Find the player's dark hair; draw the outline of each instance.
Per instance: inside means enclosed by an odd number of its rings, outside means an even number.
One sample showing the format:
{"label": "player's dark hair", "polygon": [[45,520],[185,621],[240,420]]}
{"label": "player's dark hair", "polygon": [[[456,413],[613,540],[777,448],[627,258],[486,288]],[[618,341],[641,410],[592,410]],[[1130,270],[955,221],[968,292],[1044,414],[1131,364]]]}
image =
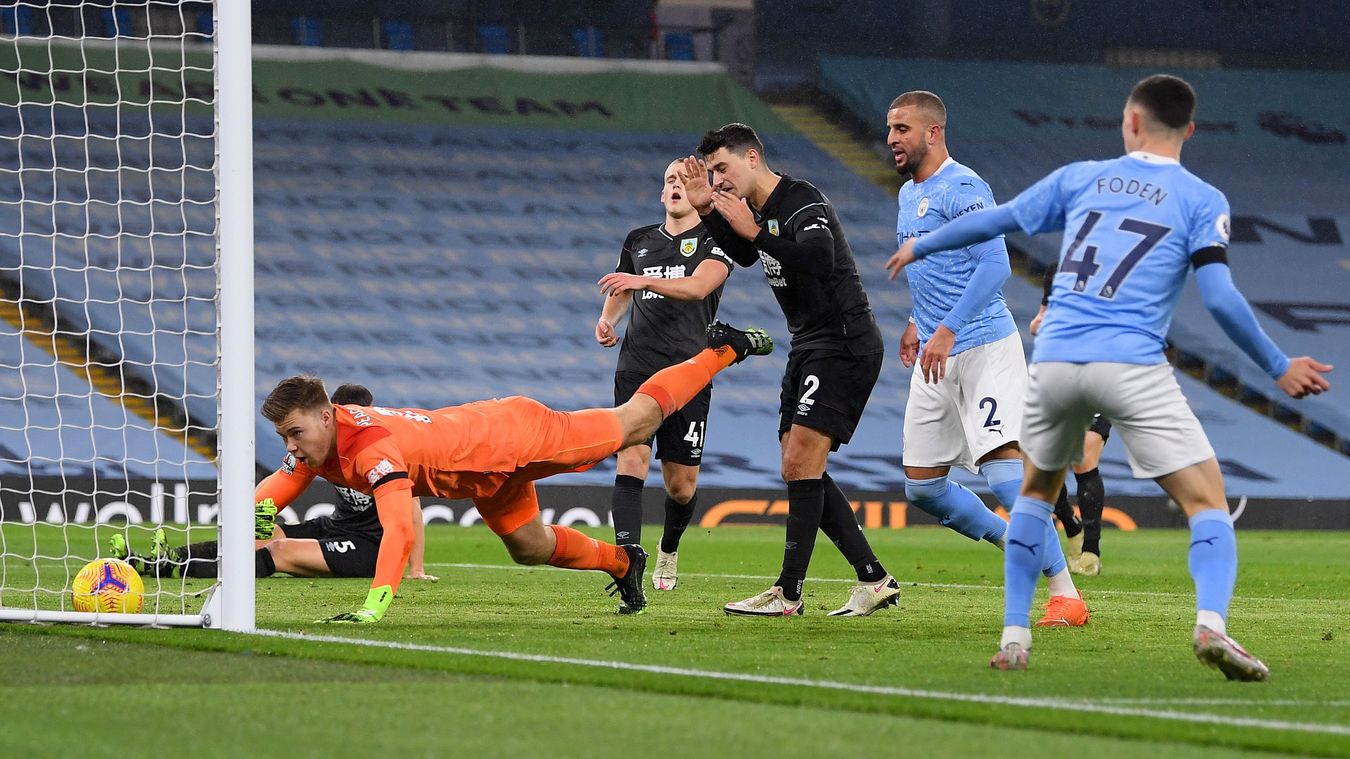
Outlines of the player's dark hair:
{"label": "player's dark hair", "polygon": [[745,156],[748,150],[754,149],[764,158],[764,146],[754,129],[746,124],[737,122],[725,125],[717,129],[706,132],[702,137],[697,149],[700,154],[706,157],[720,149],[725,148],[739,156]]}
{"label": "player's dark hair", "polygon": [[1193,119],[1197,98],[1195,91],[1186,81],[1176,76],[1161,74],[1148,77],[1135,84],[1131,91],[1129,101],[1143,107],[1159,122],[1168,128],[1177,129],[1185,128]]}
{"label": "player's dark hair", "polygon": [[261,414],[275,425],[295,410],[325,407],[330,404],[322,379],[310,375],[291,376],[278,383],[265,399],[261,408]]}
{"label": "player's dark hair", "polygon": [[365,386],[354,383],[347,383],[339,386],[333,393],[331,397],[332,403],[339,405],[346,405],[369,406],[373,405],[373,395]]}
{"label": "player's dark hair", "polygon": [[904,106],[914,106],[927,111],[934,115],[937,124],[945,128],[947,120],[947,111],[945,105],[939,96],[929,91],[916,90],[903,93],[895,98],[888,109],[889,110]]}

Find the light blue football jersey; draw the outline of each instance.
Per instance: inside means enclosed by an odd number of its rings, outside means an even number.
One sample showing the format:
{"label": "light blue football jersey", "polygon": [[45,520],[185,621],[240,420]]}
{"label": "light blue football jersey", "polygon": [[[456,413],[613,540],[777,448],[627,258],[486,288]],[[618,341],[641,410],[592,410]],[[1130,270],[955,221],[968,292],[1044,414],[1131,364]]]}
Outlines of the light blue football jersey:
{"label": "light blue football jersey", "polygon": [[1029,234],[1061,230],[1065,231],[1058,272],[1054,279],[1049,306],[1034,344],[1033,362],[1157,364],[1164,362],[1165,337],[1195,252],[1211,247],[1228,247],[1230,206],[1222,193],[1169,158],[1137,152],[1111,160],[1078,162],[1062,167],[1023,192],[1008,204],[1020,227]]}
{"label": "light blue football jersey", "polygon": [[[991,189],[973,170],[948,158],[935,173],[922,183],[906,182],[898,193],[897,243],[903,244],[907,239],[927,234],[958,217],[974,211],[995,206]],[[978,263],[980,253],[992,250],[1005,251],[1002,236],[967,248],[937,253],[909,265],[905,270],[913,301],[912,315],[921,341],[926,342],[959,300]],[[1000,289],[983,309],[959,330],[951,355],[1004,338],[1016,331],[1016,325]]]}

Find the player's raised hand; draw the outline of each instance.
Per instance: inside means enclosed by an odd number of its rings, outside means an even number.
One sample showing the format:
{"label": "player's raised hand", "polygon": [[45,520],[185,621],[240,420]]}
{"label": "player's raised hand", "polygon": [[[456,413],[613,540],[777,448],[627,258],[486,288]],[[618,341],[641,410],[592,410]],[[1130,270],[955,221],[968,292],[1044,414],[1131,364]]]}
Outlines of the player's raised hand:
{"label": "player's raised hand", "polygon": [[685,197],[700,215],[708,214],[712,206],[712,188],[708,180],[708,169],[705,161],[691,154],[684,159],[682,168],[679,173],[679,177],[684,188]]}
{"label": "player's raised hand", "polygon": [[602,347],[609,348],[618,344],[619,339],[615,333],[614,326],[608,319],[599,318],[595,330],[595,336],[598,342]]}
{"label": "player's raised hand", "polygon": [[913,251],[914,244],[917,238],[910,238],[901,245],[895,254],[890,257],[885,264],[885,268],[888,273],[890,280],[894,280],[904,267],[916,260]]}
{"label": "player's raised hand", "polygon": [[946,325],[939,325],[932,336],[925,345],[920,359],[921,373],[928,384],[935,384],[945,377],[945,366],[955,342],[955,335]]}
{"label": "player's raised hand", "polygon": [[1333,370],[1332,365],[1322,363],[1310,357],[1305,356],[1292,359],[1289,367],[1277,382],[1280,389],[1290,396],[1297,399],[1310,395],[1319,394],[1329,389],[1331,383],[1322,375]]}
{"label": "player's raised hand", "polygon": [[713,192],[713,206],[726,220],[736,234],[747,240],[753,240],[760,233],[760,228],[753,215],[746,201],[728,192],[719,190]]}
{"label": "player's raised hand", "polygon": [[901,347],[899,355],[904,367],[909,368],[913,367],[918,357],[919,349],[919,341],[916,324],[913,322],[909,322],[902,336],[901,343]]}

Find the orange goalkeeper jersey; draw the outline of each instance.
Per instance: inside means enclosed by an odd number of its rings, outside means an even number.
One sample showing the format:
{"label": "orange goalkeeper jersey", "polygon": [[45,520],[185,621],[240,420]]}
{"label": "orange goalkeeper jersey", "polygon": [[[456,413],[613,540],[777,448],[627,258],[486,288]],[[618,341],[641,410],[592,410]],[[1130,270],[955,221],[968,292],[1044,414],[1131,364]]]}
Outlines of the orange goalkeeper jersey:
{"label": "orange goalkeeper jersey", "polygon": [[[481,498],[493,495],[513,472],[549,454],[541,449],[548,427],[546,416],[555,413],[530,398],[512,397],[432,410],[351,406],[334,406],[337,434],[336,452],[318,468],[288,455],[282,468],[259,484],[254,500],[272,498],[279,508],[290,504],[317,475],[334,484],[377,496],[379,491],[411,488],[413,495],[450,499]],[[575,469],[584,469],[589,465],[581,462]]]}

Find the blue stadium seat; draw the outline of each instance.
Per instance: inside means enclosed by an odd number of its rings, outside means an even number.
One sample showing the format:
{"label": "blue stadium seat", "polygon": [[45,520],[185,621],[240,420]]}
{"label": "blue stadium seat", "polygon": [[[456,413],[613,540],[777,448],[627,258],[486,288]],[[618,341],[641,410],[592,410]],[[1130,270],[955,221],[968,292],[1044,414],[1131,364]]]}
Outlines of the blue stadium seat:
{"label": "blue stadium seat", "polygon": [[300,16],[292,19],[292,24],[294,44],[302,46],[322,46],[322,22],[320,18]]}
{"label": "blue stadium seat", "polygon": [[196,14],[197,32],[203,36],[209,38],[214,36],[214,14],[210,11],[201,11]]}
{"label": "blue stadium seat", "polygon": [[663,38],[666,59],[692,61],[696,59],[694,40],[692,33],[685,31],[673,31],[664,33]]}
{"label": "blue stadium seat", "polygon": [[33,16],[31,6],[14,6],[0,9],[0,22],[3,26],[4,33],[8,35],[33,35]]}
{"label": "blue stadium seat", "polygon": [[415,46],[413,25],[410,21],[396,20],[383,20],[382,25],[385,47],[392,50],[413,50]]}
{"label": "blue stadium seat", "polygon": [[490,54],[506,54],[510,52],[510,39],[507,27],[499,24],[479,24],[478,29],[478,36],[480,52]]}
{"label": "blue stadium seat", "polygon": [[603,30],[593,26],[573,28],[571,34],[577,50],[577,55],[581,57],[605,57]]}
{"label": "blue stadium seat", "polygon": [[100,16],[102,23],[102,36],[107,37],[130,36],[134,35],[134,28],[130,8],[113,8],[101,11]]}

